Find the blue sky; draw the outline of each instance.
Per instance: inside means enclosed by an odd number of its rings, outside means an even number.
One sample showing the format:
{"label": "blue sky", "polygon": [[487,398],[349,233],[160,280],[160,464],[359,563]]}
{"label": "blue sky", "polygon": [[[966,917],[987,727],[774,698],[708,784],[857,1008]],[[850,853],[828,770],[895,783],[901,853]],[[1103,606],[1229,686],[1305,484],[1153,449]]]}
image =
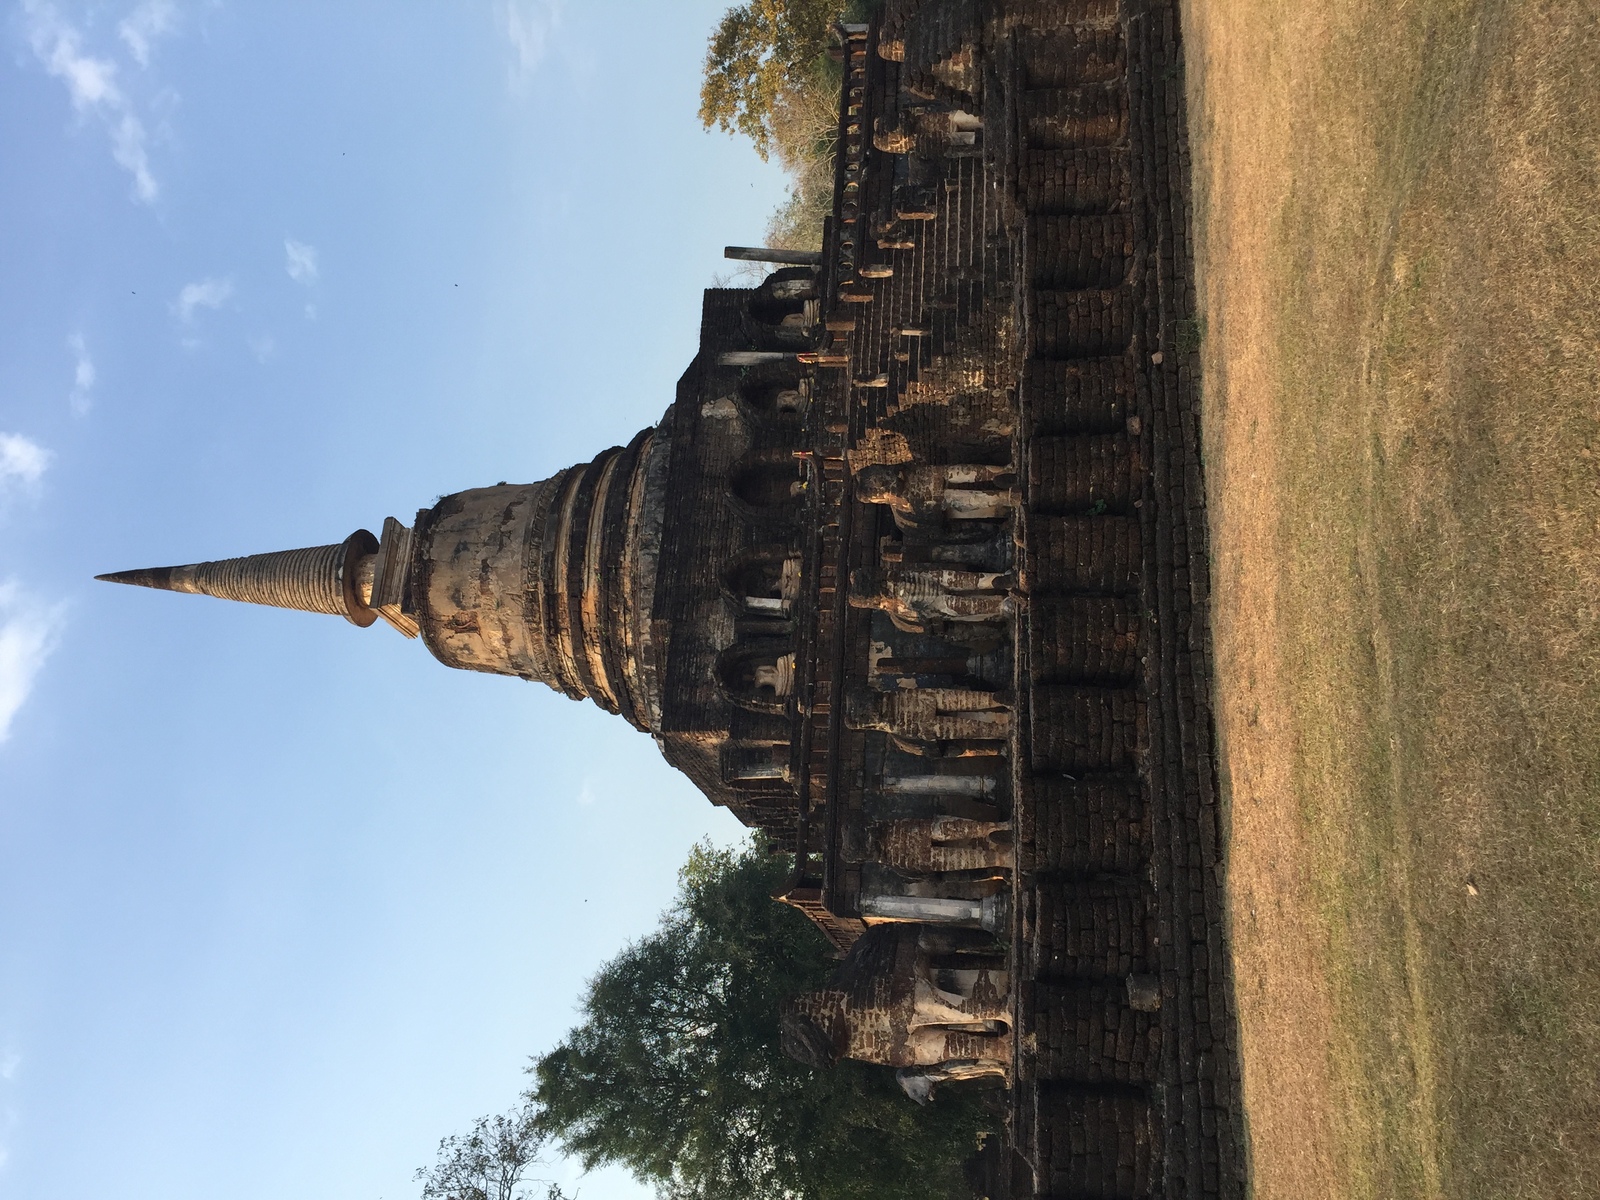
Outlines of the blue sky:
{"label": "blue sky", "polygon": [[[695,348],[700,290],[724,269],[722,244],[757,242],[786,185],[746,144],[701,129],[695,117],[700,58],[723,3],[162,3],[24,3],[0,21],[0,899],[0,1195],[40,1200],[407,1197],[439,1138],[514,1100],[525,1061],[568,1027],[583,980],[662,909],[690,844],[740,832],[620,720],[534,685],[448,670],[386,628],[93,583],[94,573],[335,541],[465,486],[547,477],[656,421]],[[604,1172],[578,1184],[586,1200],[642,1195],[626,1177]]]}

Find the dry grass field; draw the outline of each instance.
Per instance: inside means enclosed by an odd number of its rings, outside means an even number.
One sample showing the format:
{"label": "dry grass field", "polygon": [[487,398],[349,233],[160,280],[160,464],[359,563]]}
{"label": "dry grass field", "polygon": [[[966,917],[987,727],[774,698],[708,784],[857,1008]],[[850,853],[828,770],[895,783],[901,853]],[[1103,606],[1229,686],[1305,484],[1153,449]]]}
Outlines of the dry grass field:
{"label": "dry grass field", "polygon": [[1213,523],[1218,703],[1231,825],[1230,892],[1252,1167],[1258,1197],[1600,1197],[1600,6],[1593,0],[1193,0],[1185,11],[1206,393],[1208,487]]}

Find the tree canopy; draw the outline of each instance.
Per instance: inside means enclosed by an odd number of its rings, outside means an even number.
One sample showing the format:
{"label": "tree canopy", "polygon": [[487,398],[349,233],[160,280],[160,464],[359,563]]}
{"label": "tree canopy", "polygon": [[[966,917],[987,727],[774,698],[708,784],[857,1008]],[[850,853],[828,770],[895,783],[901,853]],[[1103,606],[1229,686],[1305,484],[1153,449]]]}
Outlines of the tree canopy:
{"label": "tree canopy", "polygon": [[820,248],[823,219],[831,204],[834,152],[842,71],[827,55],[834,23],[864,20],[879,0],[749,0],[726,11],[710,40],[705,63],[699,115],[705,125],[748,136],[764,159],[774,153],[794,184],[790,199],[775,213],[767,231],[769,244],[803,248]]}
{"label": "tree canopy", "polygon": [[[536,1162],[547,1137],[536,1128],[537,1109],[526,1097],[522,1105],[509,1114],[479,1117],[468,1134],[451,1136],[441,1140],[435,1166],[417,1170],[416,1179],[423,1183],[422,1200],[530,1200],[534,1193],[523,1186],[523,1174]],[[567,1200],[557,1185],[544,1180],[540,1185],[546,1200]]]}
{"label": "tree canopy", "polygon": [[699,115],[706,126],[748,135],[764,158],[775,146],[774,112],[794,103],[796,92],[817,88],[837,90],[837,77],[828,72],[826,55],[830,28],[845,13],[846,0],[751,0],[728,10],[709,41]]}
{"label": "tree canopy", "polygon": [[819,1073],[785,1057],[779,1047],[778,1009],[781,999],[822,982],[833,966],[825,940],[799,912],[770,900],[787,864],[753,843],[737,853],[699,847],[680,875],[680,893],[654,933],[631,945],[596,974],[582,1003],[582,1022],[530,1068],[536,1080],[527,1097],[537,1107],[536,1129],[591,1166],[617,1162],[683,1200],[921,1200],[950,1194],[960,1186],[959,1163],[972,1152],[985,1115],[973,1096],[953,1093],[922,1109],[901,1094],[888,1070],[850,1061]]}

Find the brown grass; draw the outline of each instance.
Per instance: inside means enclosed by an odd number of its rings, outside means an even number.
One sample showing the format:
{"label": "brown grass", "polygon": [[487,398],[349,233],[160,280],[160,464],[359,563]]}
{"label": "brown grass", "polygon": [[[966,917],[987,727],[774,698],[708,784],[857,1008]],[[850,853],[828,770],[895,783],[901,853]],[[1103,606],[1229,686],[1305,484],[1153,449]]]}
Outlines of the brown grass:
{"label": "brown grass", "polygon": [[1185,13],[1206,364],[1208,476],[1214,526],[1218,707],[1231,808],[1230,896],[1254,1179],[1260,1197],[1544,1197],[1600,1195],[1600,361],[1600,9],[1582,0],[1351,0],[1333,5],[1264,0],[1195,0]]}

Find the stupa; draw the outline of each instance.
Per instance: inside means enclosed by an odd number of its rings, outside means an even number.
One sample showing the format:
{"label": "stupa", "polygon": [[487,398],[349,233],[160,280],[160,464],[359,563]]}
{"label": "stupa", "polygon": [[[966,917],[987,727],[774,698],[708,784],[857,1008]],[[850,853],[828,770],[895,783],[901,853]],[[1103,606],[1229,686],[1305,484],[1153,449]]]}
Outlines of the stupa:
{"label": "stupa", "polygon": [[777,266],[758,287],[706,291],[699,347],[660,423],[630,441],[542,482],[472,489],[329,546],[107,576],[110,580],[305,610],[416,635],[443,664],[534,680],[619,714],[655,739],[668,760],[795,862],[781,899],[810,916],[844,959],[828,986],[785,1007],[785,1047],[820,1068],[846,1055],[891,1065],[919,1100],[951,1081],[985,1077],[1010,1087],[1012,1156],[994,1193],[1058,1197],[1241,1197],[1244,1187],[1235,1027],[1221,889],[1223,833],[1210,706],[1209,586],[1180,27],[1172,0],[885,0],[870,23],[837,30],[842,71],[833,206],[820,252],[729,249]]}

